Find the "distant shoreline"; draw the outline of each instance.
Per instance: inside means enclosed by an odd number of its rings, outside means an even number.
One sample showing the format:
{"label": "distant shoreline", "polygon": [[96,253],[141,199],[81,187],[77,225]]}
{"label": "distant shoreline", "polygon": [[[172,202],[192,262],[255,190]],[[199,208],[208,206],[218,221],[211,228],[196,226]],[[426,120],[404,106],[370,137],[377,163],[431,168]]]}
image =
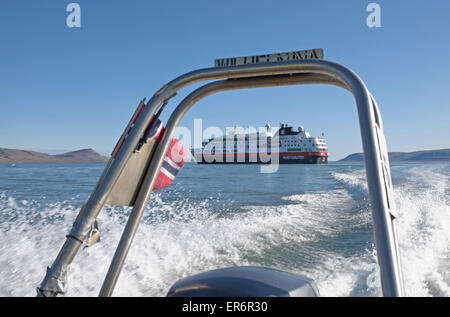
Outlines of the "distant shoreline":
{"label": "distant shoreline", "polygon": [[[85,149],[54,155],[47,154],[42,152],[14,149],[0,148],[0,164],[57,164],[76,163],[83,164],[108,163],[109,157],[101,155],[93,149]],[[438,150],[431,150],[408,152],[388,152],[390,162],[443,162],[450,161],[450,149],[440,149]],[[353,153],[340,160],[330,161],[330,163],[335,162],[364,162],[364,157],[363,153]]]}
{"label": "distant shoreline", "polygon": [[0,164],[54,164],[77,163],[85,164],[96,163],[106,163],[110,158],[101,155],[92,149],[85,149],[54,155],[34,151],[0,148]]}
{"label": "distant shoreline", "polygon": [[[389,152],[388,154],[390,162],[443,162],[450,161],[450,149],[440,149],[438,150],[431,150],[408,152]],[[364,161],[364,153],[353,153],[342,159],[336,162],[360,162]]]}

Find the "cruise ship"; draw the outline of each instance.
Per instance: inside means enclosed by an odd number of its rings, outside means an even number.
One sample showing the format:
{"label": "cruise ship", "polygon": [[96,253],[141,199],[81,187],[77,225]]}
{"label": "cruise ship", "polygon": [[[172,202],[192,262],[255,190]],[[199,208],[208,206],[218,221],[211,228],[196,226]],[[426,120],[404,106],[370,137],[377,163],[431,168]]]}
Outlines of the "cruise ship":
{"label": "cruise ship", "polygon": [[282,123],[276,131],[272,132],[271,126],[268,123],[262,131],[251,130],[250,127],[246,130],[235,126],[234,130],[229,131],[226,136],[211,138],[202,142],[202,148],[196,148],[192,149],[192,153],[197,163],[210,164],[247,164],[251,163],[258,164],[280,163],[281,164],[326,164],[328,161],[328,151],[326,143],[323,137],[311,137],[309,133],[300,125],[296,132],[293,127]]}

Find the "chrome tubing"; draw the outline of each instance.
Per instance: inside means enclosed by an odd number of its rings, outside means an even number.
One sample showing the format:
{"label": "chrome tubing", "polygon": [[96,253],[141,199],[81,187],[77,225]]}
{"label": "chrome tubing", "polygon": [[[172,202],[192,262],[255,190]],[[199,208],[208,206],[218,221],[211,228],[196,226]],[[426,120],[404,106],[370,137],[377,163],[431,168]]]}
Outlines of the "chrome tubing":
{"label": "chrome tubing", "polygon": [[111,296],[114,287],[142,215],[145,206],[151,192],[177,126],[184,115],[196,102],[209,95],[220,91],[238,89],[294,84],[319,83],[333,84],[347,89],[353,92],[357,105],[364,150],[366,157],[366,169],[370,196],[372,204],[372,211],[375,237],[380,268],[383,294],[387,296],[403,296],[403,290],[394,221],[385,203],[386,199],[384,195],[385,190],[382,182],[381,167],[378,161],[379,153],[378,141],[373,125],[375,121],[374,115],[376,105],[371,102],[373,98],[359,77],[349,70],[337,64],[326,62],[320,64],[331,64],[315,70],[317,74],[310,74],[311,68],[302,76],[271,76],[220,81],[205,85],[187,96],[174,111],[167,124],[165,137],[157,148],[137,199],[135,207],[130,217],[101,290],[100,296]]}
{"label": "chrome tubing", "polygon": [[[90,226],[98,215],[107,197],[131,155],[151,118],[161,104],[174,96],[181,89],[191,84],[202,81],[227,78],[233,79],[263,76],[306,74],[316,74],[328,76],[327,84],[333,80],[353,93],[356,101],[365,156],[369,192],[372,205],[372,211],[376,243],[381,275],[383,294],[387,296],[399,296],[403,294],[394,225],[394,219],[387,208],[385,190],[382,184],[381,164],[377,156],[380,151],[376,146],[377,140],[374,124],[374,105],[370,102],[372,97],[359,77],[351,71],[340,65],[332,62],[320,60],[301,60],[289,62],[200,69],[183,75],[166,84],[150,99],[136,123],[118,155],[105,170],[104,176],[79,214],[70,234],[41,285],[38,296],[56,296],[59,292],[52,289],[47,291],[44,287],[59,278],[73,259],[85,238],[86,228]],[[126,256],[142,213],[139,209],[143,209],[147,201],[152,189],[163,158],[161,150],[163,145],[168,146],[168,134],[157,148],[157,152],[147,174],[132,213],[126,227],[114,260],[115,268],[120,268]],[[100,293],[101,297],[111,295],[115,282],[110,273],[117,271],[111,267]],[[199,89],[184,99],[189,100]],[[174,112],[169,123],[174,121]]]}

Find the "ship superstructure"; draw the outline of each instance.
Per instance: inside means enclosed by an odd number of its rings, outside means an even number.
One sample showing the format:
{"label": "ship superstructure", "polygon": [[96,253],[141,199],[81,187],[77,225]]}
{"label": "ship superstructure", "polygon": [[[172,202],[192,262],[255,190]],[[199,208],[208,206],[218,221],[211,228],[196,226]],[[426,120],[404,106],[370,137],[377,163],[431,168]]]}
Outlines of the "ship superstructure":
{"label": "ship superstructure", "polygon": [[227,164],[252,163],[272,163],[277,162],[281,164],[325,164],[328,160],[328,151],[327,146],[323,137],[311,137],[309,133],[300,125],[296,132],[291,125],[281,123],[278,131],[272,132],[270,125],[266,125],[265,129],[258,131],[249,127],[245,129],[236,126],[224,136],[212,138],[205,140],[202,144],[202,148],[193,149],[192,153],[198,163]]}

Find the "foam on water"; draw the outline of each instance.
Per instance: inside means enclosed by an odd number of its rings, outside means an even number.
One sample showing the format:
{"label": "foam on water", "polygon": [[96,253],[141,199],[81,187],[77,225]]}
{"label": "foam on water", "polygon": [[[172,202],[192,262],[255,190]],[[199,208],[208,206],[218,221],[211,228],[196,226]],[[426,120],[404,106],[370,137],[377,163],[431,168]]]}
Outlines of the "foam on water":
{"label": "foam on water", "polygon": [[[342,232],[353,234],[358,231],[366,232],[371,230],[371,216],[367,199],[367,187],[363,170],[347,173],[341,173],[331,172],[332,177],[341,184],[341,188],[335,190],[314,192],[291,196],[284,199],[306,203],[306,210],[315,211],[319,216],[316,223],[312,223],[307,226],[309,230],[321,232],[327,239],[343,239]],[[338,250],[323,252],[320,260],[314,269],[304,272],[315,280],[322,296],[380,296],[378,269],[376,263],[375,249],[370,234],[365,237],[357,240],[345,239],[343,243],[359,243],[364,248],[359,252],[349,255]]]}
{"label": "foam on water", "polygon": [[[449,173],[445,165],[425,164],[424,166],[400,167],[393,167],[394,187],[394,194],[398,215],[397,225],[399,238],[399,244],[406,296],[450,296],[450,210],[448,193],[449,189]],[[364,171],[357,171],[344,174],[338,173],[333,173],[333,177],[344,185],[349,191],[361,195],[367,190]],[[396,183],[396,173],[401,174]]]}
{"label": "foam on water", "polygon": [[427,166],[427,168],[417,167],[409,168],[407,176],[407,181],[395,191],[395,199],[399,213],[398,223],[400,247],[406,294],[412,296],[450,296],[450,208],[448,199],[449,181],[449,173],[443,174],[440,166]]}
{"label": "foam on water", "polygon": [[0,229],[0,239],[2,243],[0,247],[0,272],[2,283],[0,290],[0,296],[18,296],[35,295],[35,287],[40,284],[38,279],[42,279],[42,270],[48,263],[49,256],[56,256],[57,251],[54,237],[64,237],[74,217],[65,217],[66,214],[76,215],[72,206],[61,203],[57,204],[48,204],[44,206],[35,201],[24,201],[18,202],[12,197],[6,197],[3,193],[0,197],[0,212],[1,216]]}
{"label": "foam on water", "polygon": [[[273,206],[250,205],[238,210],[220,213],[214,212],[209,199],[194,202],[184,198],[168,201],[159,193],[153,194],[114,292],[115,296],[165,296],[170,286],[178,279],[205,270],[234,265],[267,265],[305,275],[315,280],[322,296],[377,296],[381,295],[364,169],[342,173],[330,172],[337,185],[334,190],[305,192],[283,197],[284,204]],[[450,213],[448,197],[450,175],[438,165],[393,168],[395,196],[398,213],[398,229],[406,294],[410,296],[449,296]],[[79,210],[70,200],[54,203],[32,200],[18,199],[0,192],[0,269],[1,281],[0,296],[33,296],[45,273],[45,269],[55,258]],[[101,233],[101,243],[80,251],[69,269],[67,296],[97,296],[124,227],[129,208],[105,206],[98,219]]]}

